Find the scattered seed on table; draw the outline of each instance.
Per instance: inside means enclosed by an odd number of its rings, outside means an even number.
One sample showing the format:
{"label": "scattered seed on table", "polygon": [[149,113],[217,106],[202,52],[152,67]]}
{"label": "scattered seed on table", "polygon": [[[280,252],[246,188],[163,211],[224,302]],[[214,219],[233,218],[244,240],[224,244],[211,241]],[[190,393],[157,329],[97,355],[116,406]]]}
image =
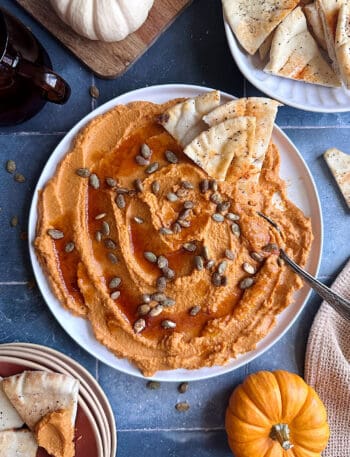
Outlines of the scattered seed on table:
{"label": "scattered seed on table", "polygon": [[151,390],[156,390],[160,388],[160,382],[156,381],[149,381],[148,383],[147,381],[146,387]]}
{"label": "scattered seed on table", "polygon": [[209,270],[215,266],[215,261],[211,259],[207,261],[206,266],[206,270],[207,268]]}
{"label": "scattered seed on table", "polygon": [[178,392],[182,394],[187,392],[189,386],[188,382],[185,382],[181,383],[178,387]]}
{"label": "scattered seed on table", "polygon": [[120,195],[117,195],[116,200],[115,200],[117,205],[119,209],[124,209],[126,205],[125,199],[123,195],[122,194],[118,194]]}
{"label": "scattered seed on table", "polygon": [[25,176],[23,174],[19,173],[15,173],[14,178],[15,181],[19,183],[24,183],[26,180]]}
{"label": "scattered seed on table", "polygon": [[211,180],[209,184],[212,191],[213,190],[215,193],[218,189],[218,185],[216,180]]}
{"label": "scattered seed on table", "polygon": [[176,202],[178,200],[178,196],[174,193],[172,192],[168,192],[166,197],[168,201],[172,202]]}
{"label": "scattered seed on table", "polygon": [[47,230],[48,235],[53,239],[56,240],[62,239],[64,237],[64,233],[62,231],[55,229],[51,229]]}
{"label": "scattered seed on table", "polygon": [[108,177],[107,177],[105,181],[106,181],[106,183],[109,187],[113,187],[112,188],[117,186],[117,183],[115,179]]}
{"label": "scattered seed on table", "polygon": [[65,252],[68,253],[72,253],[75,248],[75,243],[73,242],[68,242],[65,246]]}
{"label": "scattered seed on table", "polygon": [[146,143],[142,144],[140,151],[142,157],[146,158],[144,159],[149,159],[151,157],[152,153],[151,149],[150,148]]}
{"label": "scattered seed on table", "polygon": [[187,242],[188,243],[184,243],[183,246],[184,249],[189,252],[194,252],[197,248],[196,244],[195,243]]}
{"label": "scattered seed on table", "polygon": [[225,215],[225,216],[228,220],[232,221],[236,221],[240,219],[240,216],[234,213],[230,212]]}
{"label": "scattered seed on table", "polygon": [[239,237],[240,235],[241,234],[239,225],[237,223],[233,223],[231,226],[231,231],[235,236]]}
{"label": "scattered seed on table", "polygon": [[204,262],[202,257],[200,256],[195,256],[194,260],[195,262],[196,269],[199,271],[203,270],[204,266]]}
{"label": "scattered seed on table", "polygon": [[100,92],[98,88],[94,85],[92,85],[91,87],[90,85],[89,92],[91,97],[95,99],[99,98],[100,94]]}
{"label": "scattered seed on table", "polygon": [[16,170],[16,165],[15,161],[11,160],[8,160],[6,163],[6,167],[5,167],[7,172],[13,174]]}
{"label": "scattered seed on table", "polygon": [[91,174],[89,169],[85,168],[79,168],[74,172],[80,177],[85,178],[89,178]]}
{"label": "scattered seed on table", "polygon": [[164,292],[166,288],[167,282],[165,277],[161,276],[162,277],[158,277],[156,282],[157,290],[160,292]]}
{"label": "scattered seed on table", "polygon": [[197,306],[192,307],[189,312],[189,313],[191,316],[195,316],[201,311],[201,307],[199,305],[195,305]]}
{"label": "scattered seed on table", "polygon": [[134,324],[133,328],[135,333],[137,333],[137,334],[141,332],[145,329],[146,325],[146,324],[145,320],[141,318],[142,319],[138,319]]}
{"label": "scattered seed on table", "polygon": [[138,154],[135,158],[136,163],[141,166],[147,166],[151,163],[150,162],[149,160],[144,158],[143,156],[139,155]]}
{"label": "scattered seed on table", "polygon": [[183,181],[181,181],[181,185],[184,189],[189,190],[190,190],[194,189],[194,185],[189,181],[185,180]]}
{"label": "scattered seed on table", "polygon": [[169,163],[174,164],[178,163],[178,158],[175,153],[169,150],[167,150],[166,152],[165,150],[165,155],[166,159]]}
{"label": "scattered seed on table", "polygon": [[149,312],[151,308],[149,304],[143,303],[145,304],[141,304],[137,309],[138,314],[142,316],[147,315]]}
{"label": "scattered seed on table", "polygon": [[224,216],[222,214],[218,213],[215,213],[212,215],[212,219],[216,222],[220,222],[219,223],[224,221]]}
{"label": "scattered seed on table", "polygon": [[254,266],[247,262],[244,262],[242,266],[243,270],[247,273],[252,275],[256,273],[256,270]]}
{"label": "scattered seed on table", "polygon": [[114,253],[110,252],[108,252],[107,255],[107,257],[112,264],[117,264],[119,262],[118,258]]}
{"label": "scattered seed on table", "polygon": [[209,189],[209,181],[206,179],[202,180],[199,184],[199,185],[201,193],[206,193]]}
{"label": "scattered seed on table", "polygon": [[172,329],[176,328],[176,323],[170,320],[165,320],[161,322],[161,326],[165,329]]}
{"label": "scattered seed on table", "polygon": [[260,254],[254,251],[252,252],[250,252],[250,256],[256,261],[258,262],[262,262],[264,259],[264,257]]}
{"label": "scattered seed on table", "polygon": [[245,289],[250,288],[254,283],[254,279],[249,277],[244,279],[240,282],[239,287],[244,290]]}
{"label": "scattered seed on table", "polygon": [[95,189],[99,189],[100,185],[100,182],[98,176],[94,173],[90,175],[89,179],[89,183],[91,187]]}
{"label": "scattered seed on table", "polygon": [[226,249],[225,252],[225,257],[230,260],[234,260],[235,259],[235,255],[233,251],[229,249]]}
{"label": "scattered seed on table", "polygon": [[151,302],[151,298],[150,294],[143,294],[142,297],[142,301],[145,303],[149,303]]}
{"label": "scattered seed on table", "polygon": [[159,166],[159,163],[157,162],[155,162],[151,164],[145,169],[145,171],[147,174],[151,174],[158,170]]}
{"label": "scattered seed on table", "polygon": [[150,310],[149,315],[151,317],[156,317],[160,315],[163,311],[164,309],[162,305],[160,304],[156,306]]}
{"label": "scattered seed on table", "polygon": [[174,232],[170,229],[166,227],[162,227],[159,229],[159,233],[162,235],[172,235],[173,233]]}
{"label": "scattered seed on table", "polygon": [[173,299],[169,297],[167,297],[163,302],[162,300],[162,305],[165,307],[171,307],[175,305],[176,303],[177,302]]}
{"label": "scattered seed on table", "polygon": [[102,230],[101,230],[103,235],[108,236],[110,233],[110,227],[108,223],[109,222],[103,221],[102,222]]}
{"label": "scattered seed on table", "polygon": [[143,184],[141,180],[142,179],[136,179],[134,182],[134,184],[136,191],[141,192],[143,192],[144,188]]}
{"label": "scattered seed on table", "polygon": [[120,291],[117,290],[117,291],[112,292],[110,296],[112,300],[117,300],[120,296],[121,292],[120,294]]}
{"label": "scattered seed on table", "polygon": [[100,220],[104,218],[104,216],[105,218],[107,214],[105,213],[99,213],[99,214],[95,216],[95,220]]}
{"label": "scattered seed on table", "polygon": [[10,221],[11,228],[12,227],[16,227],[18,224],[18,218],[17,216],[13,216]]}
{"label": "scattered seed on table", "polygon": [[149,251],[145,251],[144,254],[144,258],[151,263],[156,263],[157,261],[157,257],[153,252]]}
{"label": "scattered seed on table", "polygon": [[168,266],[168,260],[165,256],[161,255],[158,258],[157,262],[157,266],[161,269],[163,269],[163,268]]}
{"label": "scattered seed on table", "polygon": [[220,262],[218,266],[218,272],[221,276],[222,275],[225,273],[227,266],[227,261],[224,260]]}
{"label": "scattered seed on table", "polygon": [[221,276],[218,272],[214,272],[212,275],[211,281],[213,285],[217,287],[221,286]]}
{"label": "scattered seed on table", "polygon": [[160,190],[160,185],[158,181],[153,181],[151,185],[151,189],[154,194],[157,194]]}
{"label": "scattered seed on table", "polygon": [[120,286],[121,282],[122,282],[120,277],[115,277],[111,279],[109,283],[109,288],[114,289],[114,288],[118,288]]}
{"label": "scattered seed on table", "polygon": [[188,402],[180,402],[175,405],[176,410],[180,412],[185,412],[189,410],[190,408],[190,406]]}

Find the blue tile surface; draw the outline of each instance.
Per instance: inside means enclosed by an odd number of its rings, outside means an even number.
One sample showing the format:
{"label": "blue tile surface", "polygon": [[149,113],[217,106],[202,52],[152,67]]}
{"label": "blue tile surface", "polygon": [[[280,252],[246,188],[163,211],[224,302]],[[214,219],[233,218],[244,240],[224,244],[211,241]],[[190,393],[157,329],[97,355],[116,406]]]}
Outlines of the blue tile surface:
{"label": "blue tile surface", "polygon": [[[21,233],[27,230],[28,212],[34,188],[45,162],[65,132],[93,108],[127,91],[153,84],[180,82],[213,86],[238,96],[249,95],[261,95],[241,75],[230,55],[222,25],[222,14],[219,0],[202,1],[195,0],[146,53],[122,76],[116,80],[106,81],[95,77],[45,30],[11,0],[2,0],[1,4],[28,25],[43,43],[51,57],[54,67],[72,85],[72,96],[68,104],[63,107],[48,104],[36,117],[19,126],[0,129],[0,323],[0,342],[25,341],[44,344],[62,351],[82,363],[98,380],[106,392],[115,414],[119,432],[118,457],[127,457],[135,455],[158,457],[168,456],[185,457],[227,457],[232,455],[227,445],[224,429],[224,415],[230,392],[247,374],[260,370],[281,368],[302,374],[307,338],[314,317],[321,300],[313,294],[295,323],[274,347],[245,367],[214,379],[190,383],[189,389],[184,395],[178,392],[176,383],[162,383],[158,391],[146,388],[146,381],[130,377],[100,363],[73,342],[56,322],[36,288],[30,289],[27,284],[33,276],[29,260],[26,240],[21,239]],[[332,282],[350,255],[349,240],[349,225],[350,215],[321,156],[325,149],[334,145],[350,153],[350,113],[336,114],[318,114],[282,107],[278,116],[278,122],[298,147],[310,168],[319,193],[325,225],[325,236],[319,277],[328,284]],[[25,183],[19,184],[3,169],[7,159],[15,160],[19,169],[27,178]],[[87,91],[93,82],[101,90],[99,99],[93,102]],[[187,400],[191,409],[184,414],[175,410],[176,402]],[[13,215],[18,215],[19,225],[13,229],[9,222]]]}

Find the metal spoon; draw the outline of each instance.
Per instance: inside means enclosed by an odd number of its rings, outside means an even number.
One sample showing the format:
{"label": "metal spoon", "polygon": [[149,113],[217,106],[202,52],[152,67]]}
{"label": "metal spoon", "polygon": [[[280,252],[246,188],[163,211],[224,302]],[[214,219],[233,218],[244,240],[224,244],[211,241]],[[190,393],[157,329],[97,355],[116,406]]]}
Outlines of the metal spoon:
{"label": "metal spoon", "polygon": [[[306,283],[310,285],[313,290],[322,298],[337,312],[344,318],[350,322],[350,301],[344,298],[329,288],[329,287],[322,283],[307,272],[296,263],[287,255],[283,249],[279,248],[279,257],[285,261],[287,265],[295,271]],[[268,217],[262,213],[258,212],[258,214],[266,220],[275,228],[280,232],[281,232],[277,224]]]}

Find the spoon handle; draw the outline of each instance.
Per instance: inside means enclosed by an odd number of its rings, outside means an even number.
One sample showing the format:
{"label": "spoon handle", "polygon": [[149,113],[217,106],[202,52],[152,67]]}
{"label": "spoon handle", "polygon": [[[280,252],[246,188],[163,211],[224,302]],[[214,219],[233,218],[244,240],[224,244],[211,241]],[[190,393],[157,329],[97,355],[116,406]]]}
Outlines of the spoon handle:
{"label": "spoon handle", "polygon": [[280,257],[297,273],[303,278],[305,282],[309,284],[316,292],[320,296],[331,306],[344,318],[350,322],[350,301],[342,297],[336,293],[328,287],[316,279],[297,264],[284,252],[284,250],[280,249]]}

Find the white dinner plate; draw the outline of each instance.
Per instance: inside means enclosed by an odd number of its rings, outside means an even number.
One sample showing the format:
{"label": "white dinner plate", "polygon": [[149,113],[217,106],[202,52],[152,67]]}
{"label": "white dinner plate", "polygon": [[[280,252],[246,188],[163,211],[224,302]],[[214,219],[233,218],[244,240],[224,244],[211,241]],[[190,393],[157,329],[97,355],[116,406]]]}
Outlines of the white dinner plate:
{"label": "white dinner plate", "polygon": [[258,53],[253,56],[249,55],[239,44],[227,21],[224,16],[224,25],[228,44],[234,59],[238,67],[247,80],[258,89],[273,98],[287,105],[304,110],[325,113],[350,111],[350,90],[346,90],[344,87],[332,88],[303,82],[281,77],[268,74],[263,71],[265,63],[260,60]]}
{"label": "white dinner plate", "polygon": [[[91,326],[85,319],[73,316],[69,311],[65,310],[51,290],[50,286],[36,256],[33,244],[35,237],[37,214],[38,193],[55,173],[56,167],[70,149],[73,141],[78,132],[90,121],[96,116],[106,112],[117,105],[140,100],[162,103],[170,99],[182,97],[192,97],[212,89],[199,86],[173,84],[167,85],[153,86],[136,90],[122,95],[106,103],[80,121],[62,140],[53,152],[42,172],[35,190],[30,210],[28,236],[30,255],[34,272],[38,285],[45,300],[51,311],[61,325],[74,340],[92,355],[106,364],[123,372],[139,377],[143,377],[140,371],[127,360],[118,358],[95,339]],[[308,168],[302,157],[294,145],[276,125],[273,131],[273,140],[281,153],[281,166],[280,175],[288,184],[288,197],[311,218],[315,238],[306,269],[313,275],[317,275],[322,249],[322,238],[323,230],[320,204],[315,184]],[[213,377],[235,369],[249,362],[260,355],[274,344],[288,329],[297,317],[310,294],[309,287],[304,287],[296,293],[294,302],[279,316],[275,328],[257,345],[256,349],[250,352],[230,361],[227,365],[193,370],[180,369],[157,372],[152,378],[161,381],[190,381]],[[235,97],[221,92],[223,103],[231,100]]]}

